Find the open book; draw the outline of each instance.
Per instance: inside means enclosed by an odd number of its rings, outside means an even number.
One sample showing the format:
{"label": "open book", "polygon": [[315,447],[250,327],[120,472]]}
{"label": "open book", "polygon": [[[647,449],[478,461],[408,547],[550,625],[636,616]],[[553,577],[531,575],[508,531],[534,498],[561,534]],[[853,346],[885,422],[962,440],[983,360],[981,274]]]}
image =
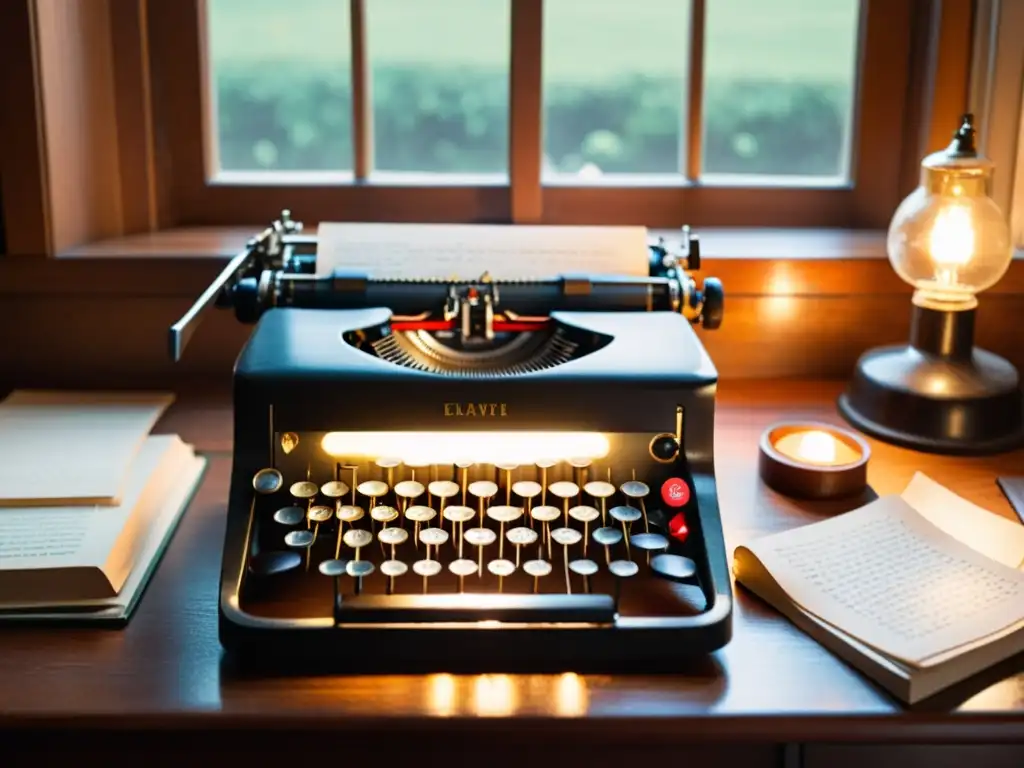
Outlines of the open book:
{"label": "open book", "polygon": [[825,647],[907,703],[915,703],[1024,650],[1024,574],[1019,569],[1024,561],[1024,527],[973,505],[918,472],[901,496],[885,496],[859,509],[833,518],[759,539],[735,549],[734,568],[737,581],[771,605]]}
{"label": "open book", "polygon": [[[101,620],[125,621],[130,615],[201,478],[207,461],[175,435],[146,435],[167,401],[160,396],[84,395],[80,393],[49,393],[42,399],[30,397],[34,407],[19,414],[19,427],[34,433],[45,429],[72,434],[73,445],[66,453],[59,441],[50,446],[50,451],[24,463],[33,476],[59,486],[56,491],[42,486],[39,497],[31,497],[16,506],[9,499],[0,508],[0,622],[18,619]],[[116,491],[116,497],[85,502],[53,475],[53,468],[83,456],[106,478],[105,487]],[[82,424],[92,424],[95,428],[81,433]],[[104,453],[114,437],[114,450]]]}

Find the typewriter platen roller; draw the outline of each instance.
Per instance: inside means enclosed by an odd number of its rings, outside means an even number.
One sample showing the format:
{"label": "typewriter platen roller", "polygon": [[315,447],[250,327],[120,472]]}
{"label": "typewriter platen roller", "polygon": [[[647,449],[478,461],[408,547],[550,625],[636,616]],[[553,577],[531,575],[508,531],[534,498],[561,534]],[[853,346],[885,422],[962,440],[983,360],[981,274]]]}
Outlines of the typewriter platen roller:
{"label": "typewriter platen roller", "polygon": [[587,275],[520,281],[381,280],[337,270],[327,276],[315,274],[316,241],[285,214],[238,255],[171,334],[171,353],[177,358],[205,308],[233,307],[240,320],[257,325],[234,368],[234,453],[220,596],[221,640],[241,660],[360,670],[416,668],[453,669],[660,667],[717,649],[730,638],[732,596],[717,499],[713,447],[716,370],[691,326],[721,322],[722,287],[709,278],[699,290],[689,271],[699,266],[698,240],[687,231],[680,251],[660,242],[649,245],[650,277]]}

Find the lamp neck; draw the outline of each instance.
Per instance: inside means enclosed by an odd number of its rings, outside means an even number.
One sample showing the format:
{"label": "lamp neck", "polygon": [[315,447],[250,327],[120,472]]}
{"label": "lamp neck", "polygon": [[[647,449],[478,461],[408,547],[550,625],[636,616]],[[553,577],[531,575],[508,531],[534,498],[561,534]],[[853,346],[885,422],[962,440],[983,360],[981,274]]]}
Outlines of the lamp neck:
{"label": "lamp neck", "polygon": [[919,306],[914,304],[911,325],[910,342],[912,347],[925,354],[952,359],[970,359],[973,349],[975,309],[957,310],[941,310]]}

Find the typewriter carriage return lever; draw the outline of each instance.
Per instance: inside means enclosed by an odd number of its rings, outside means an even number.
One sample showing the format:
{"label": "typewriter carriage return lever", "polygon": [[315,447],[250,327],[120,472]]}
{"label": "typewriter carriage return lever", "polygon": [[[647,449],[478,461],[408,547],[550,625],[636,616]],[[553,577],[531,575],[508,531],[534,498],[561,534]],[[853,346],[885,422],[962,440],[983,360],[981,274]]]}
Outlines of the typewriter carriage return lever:
{"label": "typewriter carriage return lever", "polygon": [[303,225],[286,209],[272,224],[245,245],[181,319],[170,328],[169,350],[172,360],[178,361],[208,308],[233,308],[238,321],[252,325],[271,307],[351,309],[385,306],[394,312],[394,331],[457,331],[467,348],[494,340],[495,333],[516,333],[543,330],[551,311],[673,311],[708,330],[720,327],[724,312],[724,291],[718,278],[706,277],[700,287],[690,272],[701,269],[700,238],[684,225],[678,245],[660,237],[649,245],[649,277],[565,275],[539,280],[493,280],[486,273],[477,280],[413,279],[376,279],[361,273],[337,270],[331,275],[315,275],[317,237],[302,234]]}

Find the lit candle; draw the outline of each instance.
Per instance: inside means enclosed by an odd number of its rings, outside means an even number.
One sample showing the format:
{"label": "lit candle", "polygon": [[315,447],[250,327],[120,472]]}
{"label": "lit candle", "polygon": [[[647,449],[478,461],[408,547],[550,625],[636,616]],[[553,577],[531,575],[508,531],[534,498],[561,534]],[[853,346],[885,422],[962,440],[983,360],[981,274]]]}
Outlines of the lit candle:
{"label": "lit candle", "polygon": [[781,454],[797,462],[821,466],[839,466],[855,463],[860,456],[846,444],[824,430],[813,430],[793,432],[782,437],[775,442],[774,447]]}

